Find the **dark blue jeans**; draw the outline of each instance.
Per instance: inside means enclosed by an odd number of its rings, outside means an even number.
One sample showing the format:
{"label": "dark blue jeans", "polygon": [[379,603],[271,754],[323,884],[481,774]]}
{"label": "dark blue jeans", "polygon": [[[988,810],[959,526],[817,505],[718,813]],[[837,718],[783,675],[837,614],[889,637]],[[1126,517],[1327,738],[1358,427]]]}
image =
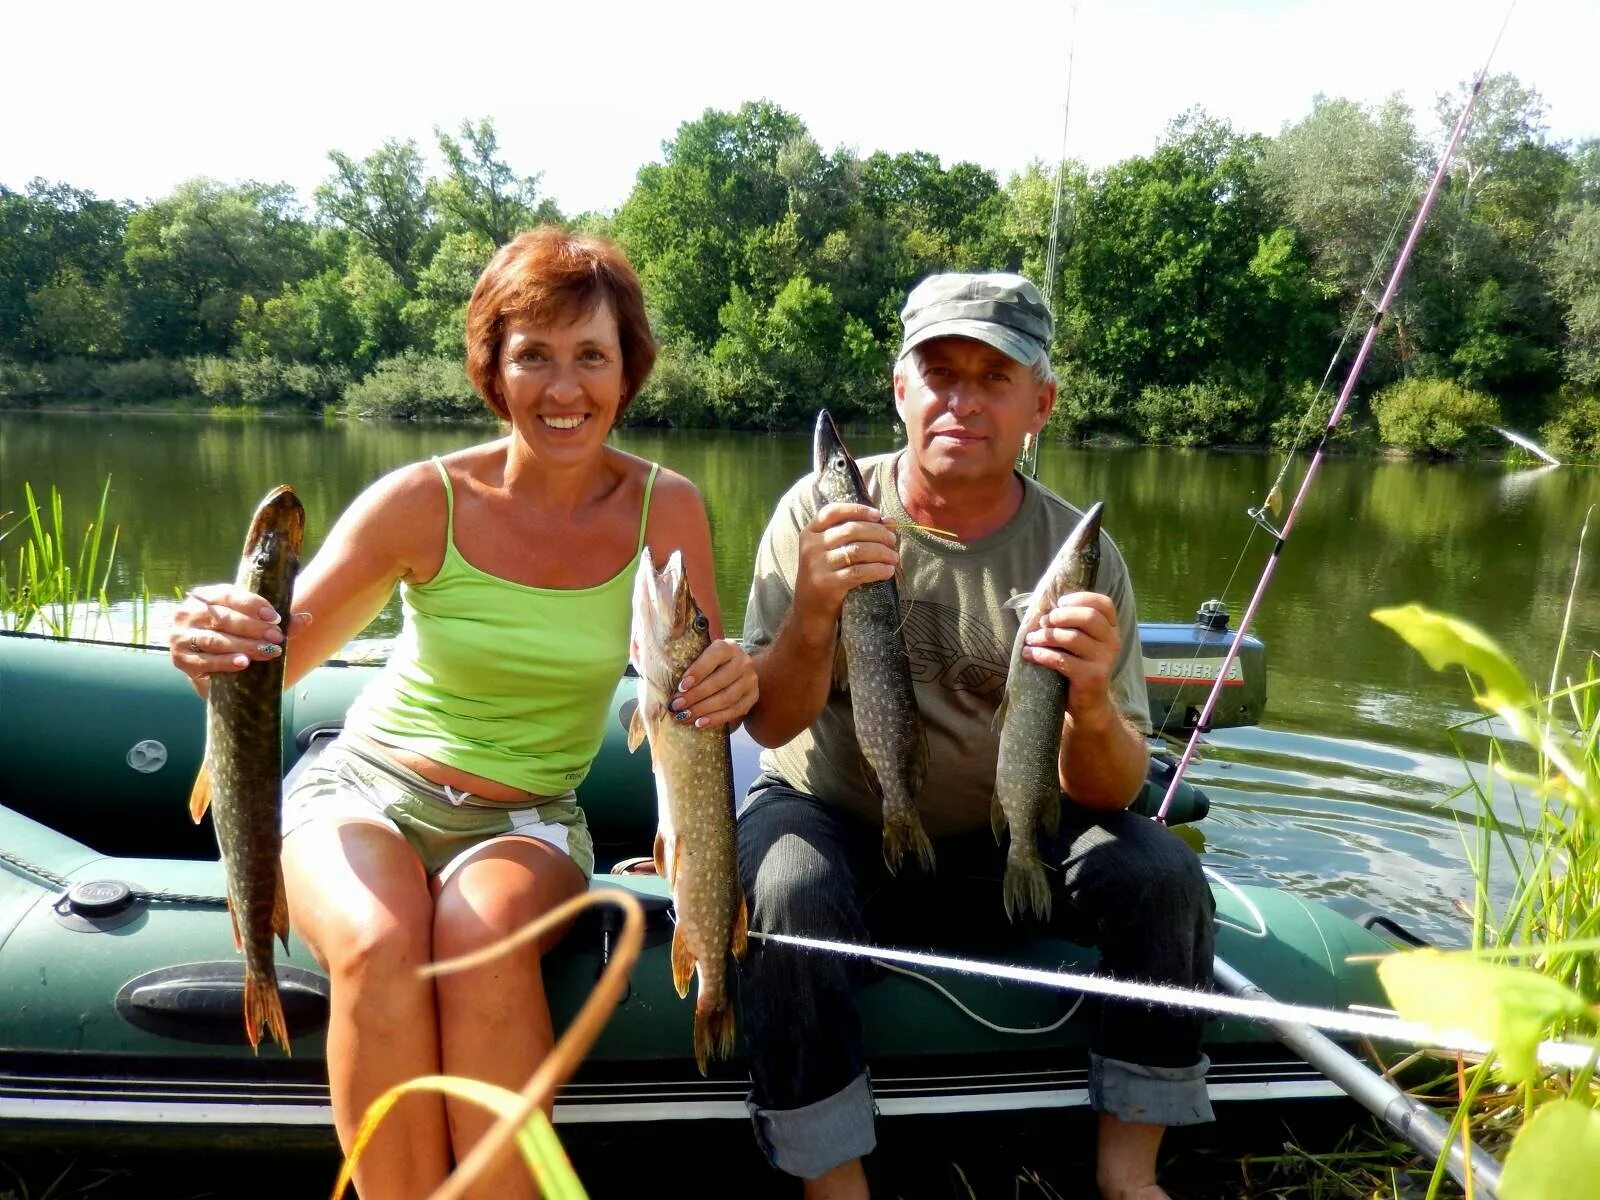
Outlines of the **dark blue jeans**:
{"label": "dark blue jeans", "polygon": [[[988,830],[936,842],[937,872],[925,878],[912,867],[891,878],[882,864],[881,832],[768,774],[756,779],[738,821],[739,862],[753,929],[846,941],[929,945],[929,939],[1006,924],[999,896],[1005,855]],[[873,968],[865,960],[810,952],[754,939],[740,972],[740,993],[752,1086],[749,1102],[759,1142],[773,1165],[791,1174],[813,1178],[874,1148],[873,1109],[854,990]],[[1040,840],[1053,892],[1052,929],[1072,940],[1099,948],[1101,970],[1117,978],[1198,988],[1210,987],[1214,903],[1196,856],[1176,835],[1147,818],[1124,812],[1091,814],[1066,804],[1057,836]],[[1092,1107],[1130,1121],[1174,1126],[1212,1119],[1203,1078],[1209,1063],[1200,1048],[1206,1017],[1191,1011],[1109,999],[1103,1001],[1089,1068]]]}

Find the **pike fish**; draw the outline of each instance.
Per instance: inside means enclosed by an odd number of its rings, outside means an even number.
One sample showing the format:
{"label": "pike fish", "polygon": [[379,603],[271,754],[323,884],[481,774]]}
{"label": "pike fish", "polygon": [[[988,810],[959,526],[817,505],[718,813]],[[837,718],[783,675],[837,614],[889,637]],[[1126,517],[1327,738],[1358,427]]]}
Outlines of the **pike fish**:
{"label": "pike fish", "polygon": [[1060,826],[1059,750],[1069,682],[1052,669],[1025,660],[1022,655],[1026,639],[1061,596],[1094,589],[1100,557],[1100,527],[1104,504],[1099,501],[1090,508],[1064,542],[1030,594],[1015,597],[1007,605],[1023,609],[1011,656],[1004,695],[994,721],[1000,732],[991,822],[997,843],[1008,826],[1010,837],[1002,887],[1003,904],[1010,920],[1030,910],[1046,920],[1051,912],[1051,895],[1037,845],[1040,827],[1053,835]]}
{"label": "pike fish", "polygon": [[[225,869],[227,897],[236,948],[245,955],[244,1023],[247,1038],[257,1051],[263,1025],[286,1054],[290,1045],[275,973],[273,935],[280,937],[287,952],[289,924],[280,857],[281,755],[281,709],[284,661],[282,654],[265,661],[254,661],[242,671],[211,675],[208,694],[205,756],[190,798],[190,815],[198,824],[209,807]],[[276,487],[254,512],[235,583],[265,599],[286,622],[289,615],[305,520],[304,507],[289,486]]]}
{"label": "pike fish", "polygon": [[730,1057],[734,1047],[735,1015],[728,991],[728,955],[742,960],[747,948],[748,909],[737,871],[733,771],[728,727],[702,728],[676,720],[668,706],[685,671],[711,643],[707,618],[692,596],[679,552],[674,550],[663,569],[657,571],[647,546],[635,579],[630,659],[638,674],[638,702],[630,722],[628,741],[630,752],[649,739],[658,803],[658,830],[653,849],[657,873],[667,881],[674,900],[675,924],[670,954],[674,984],[681,998],[687,995],[691,975],[698,972],[693,1041],[696,1061],[703,1076],[711,1056]]}
{"label": "pike fish", "polygon": [[[906,853],[915,853],[924,871],[934,870],[934,852],[915,804],[927,774],[928,745],[914,694],[909,661],[901,633],[902,619],[896,582],[891,578],[854,587],[846,595],[841,612],[835,682],[849,690],[857,737],[870,786],[882,798],[883,856],[890,873],[897,873]],[[845,446],[828,411],[820,411],[814,430],[814,463],[818,492],[824,501],[871,505],[860,471]]]}

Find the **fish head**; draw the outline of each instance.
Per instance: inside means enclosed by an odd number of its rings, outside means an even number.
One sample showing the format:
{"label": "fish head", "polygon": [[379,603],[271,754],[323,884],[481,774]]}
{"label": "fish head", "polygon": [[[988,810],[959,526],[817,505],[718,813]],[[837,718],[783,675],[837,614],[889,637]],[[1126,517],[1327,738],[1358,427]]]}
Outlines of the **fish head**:
{"label": "fish head", "polygon": [[1059,554],[1054,590],[1060,595],[1073,592],[1094,590],[1101,553],[1101,524],[1104,507],[1104,501],[1097,501],[1084,514],[1065,542]]}
{"label": "fish head", "polygon": [[649,547],[645,547],[635,579],[630,659],[638,673],[669,692],[675,689],[679,678],[710,643],[709,620],[692,595],[680,551],[674,550],[663,568],[657,571]]}
{"label": "fish head", "polygon": [[302,504],[290,485],[280,485],[267,494],[255,510],[244,546],[244,557],[261,569],[265,569],[268,563],[288,554],[298,558],[304,535],[305,512]]}
{"label": "fish head", "polygon": [[829,412],[824,409],[819,411],[814,434],[814,466],[816,487],[823,503],[844,502],[866,503],[867,492],[859,469],[849,453]]}

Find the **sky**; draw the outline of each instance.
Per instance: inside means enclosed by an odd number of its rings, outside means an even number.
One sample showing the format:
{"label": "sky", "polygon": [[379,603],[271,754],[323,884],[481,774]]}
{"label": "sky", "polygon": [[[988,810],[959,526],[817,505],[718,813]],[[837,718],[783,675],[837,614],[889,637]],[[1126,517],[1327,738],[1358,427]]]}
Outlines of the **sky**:
{"label": "sky", "polygon": [[[800,117],[825,149],[931,151],[945,163],[973,160],[1005,178],[1034,159],[1053,163],[1062,147],[1094,169],[1152,149],[1171,118],[1196,104],[1242,131],[1273,134],[1307,114],[1317,93],[1373,104],[1399,92],[1421,130],[1433,132],[1435,98],[1470,79],[1488,55],[1507,13],[1507,0],[1008,0],[959,5],[940,0],[663,3],[481,0],[457,6],[315,0],[0,2],[0,183],[17,190],[37,175],[109,198],[150,201],[191,177],[291,183],[308,207],[334,148],[361,158],[390,137],[415,139],[437,171],[436,125],[454,133],[464,119],[493,118],[505,159],[520,174],[536,174],[564,212],[613,211],[683,121],[764,98]],[[1517,0],[1491,64],[1543,94],[1552,140],[1600,136],[1600,0]]]}

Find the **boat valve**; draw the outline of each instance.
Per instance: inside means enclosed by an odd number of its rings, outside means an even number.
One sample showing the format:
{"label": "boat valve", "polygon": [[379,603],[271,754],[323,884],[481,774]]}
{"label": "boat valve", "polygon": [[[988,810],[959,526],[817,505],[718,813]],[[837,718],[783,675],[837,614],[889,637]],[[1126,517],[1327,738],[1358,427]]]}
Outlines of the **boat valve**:
{"label": "boat valve", "polygon": [[145,906],[136,896],[131,885],[119,880],[88,880],[70,884],[52,906],[58,921],[67,928],[82,932],[91,932],[115,929],[130,923],[143,913]]}

